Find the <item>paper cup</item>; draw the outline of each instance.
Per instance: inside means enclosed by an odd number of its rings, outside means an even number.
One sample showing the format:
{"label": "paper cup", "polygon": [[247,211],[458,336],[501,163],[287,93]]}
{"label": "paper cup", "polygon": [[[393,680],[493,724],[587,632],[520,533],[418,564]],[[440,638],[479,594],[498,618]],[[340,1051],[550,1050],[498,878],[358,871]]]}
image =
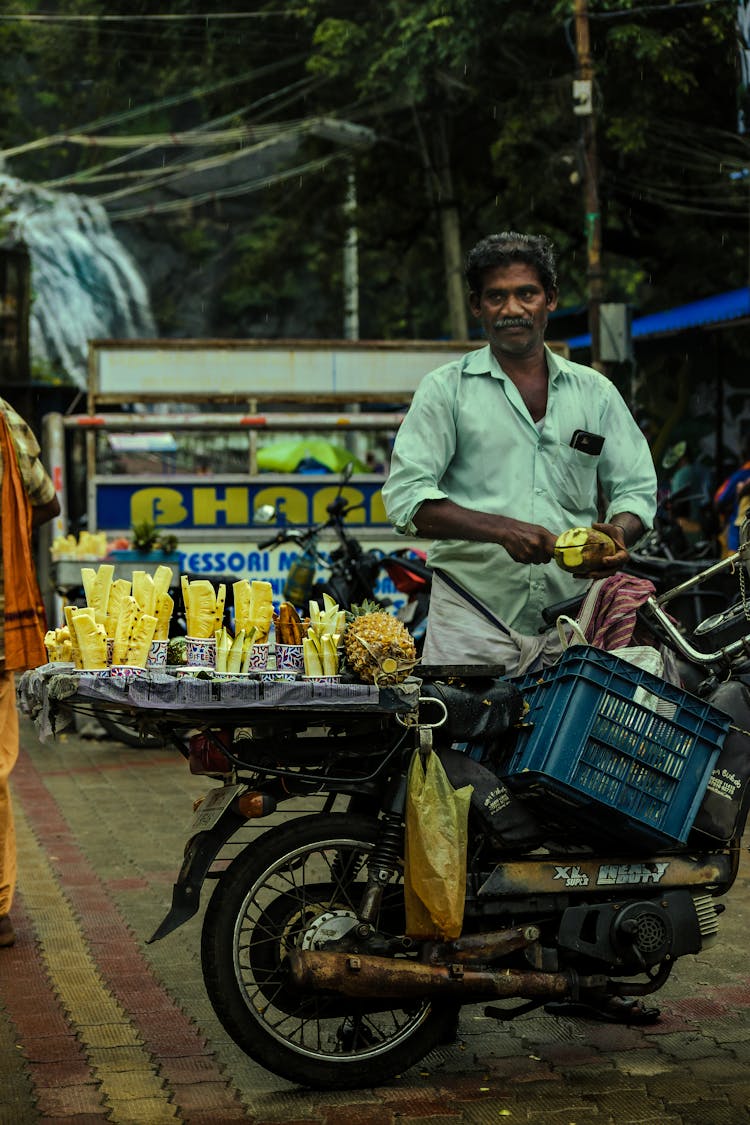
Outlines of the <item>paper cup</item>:
{"label": "paper cup", "polygon": [[115,679],[119,679],[124,680],[137,678],[145,675],[146,671],[145,667],[128,665],[112,665],[109,670],[110,676]]}
{"label": "paper cup", "polygon": [[277,644],[275,646],[276,668],[279,671],[285,671],[302,672],[304,668],[303,649],[302,645]]}
{"label": "paper cup", "polygon": [[216,637],[204,638],[197,638],[186,636],[186,654],[187,664],[193,667],[197,666],[211,668],[215,668],[216,660]]}
{"label": "paper cup", "polygon": [[262,671],[267,668],[269,647],[268,644],[258,644],[252,646],[251,652],[250,669],[253,671]]}
{"label": "paper cup", "polygon": [[166,666],[168,641],[166,640],[155,640],[151,642],[146,664],[146,668],[162,668]]}

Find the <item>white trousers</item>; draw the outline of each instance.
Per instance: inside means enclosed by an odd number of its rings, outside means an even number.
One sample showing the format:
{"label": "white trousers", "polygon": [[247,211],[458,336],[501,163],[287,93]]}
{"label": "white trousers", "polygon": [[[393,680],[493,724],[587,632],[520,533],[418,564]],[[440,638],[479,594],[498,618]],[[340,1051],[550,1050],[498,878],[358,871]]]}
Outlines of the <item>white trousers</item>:
{"label": "white trousers", "polygon": [[506,675],[522,674],[535,668],[555,663],[563,652],[561,643],[555,626],[536,636],[527,636],[510,629],[505,633],[495,626],[477,609],[455,592],[439,575],[433,574],[428,621],[422,660],[424,664],[504,664]]}

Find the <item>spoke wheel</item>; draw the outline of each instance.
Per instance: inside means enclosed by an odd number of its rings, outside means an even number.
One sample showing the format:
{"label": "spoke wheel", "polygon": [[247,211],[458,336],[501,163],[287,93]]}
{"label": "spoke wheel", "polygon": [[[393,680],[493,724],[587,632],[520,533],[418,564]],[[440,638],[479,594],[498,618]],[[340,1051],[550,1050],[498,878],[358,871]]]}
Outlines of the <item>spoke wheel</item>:
{"label": "spoke wheel", "polygon": [[112,739],[133,747],[145,749],[154,749],[164,746],[164,739],[157,735],[139,730],[134,719],[125,714],[119,716],[114,710],[103,707],[94,707],[94,715],[105,731]]}
{"label": "spoke wheel", "polygon": [[[232,864],[215,889],[205,917],[202,941],[203,973],[210,999],[223,1025],[238,1045],[261,1064],[291,1081],[319,1088],[344,1088],[375,1085],[414,1064],[440,1042],[455,1023],[455,1006],[439,1007],[425,1000],[407,1000],[402,1008],[393,1000],[358,1001],[337,994],[299,993],[288,984],[286,961],[290,949],[313,949],[345,935],[357,922],[357,909],[366,883],[367,861],[377,830],[375,822],[348,815],[304,817],[263,836]],[[378,928],[383,933],[403,934],[403,889],[400,876],[386,888]]]}

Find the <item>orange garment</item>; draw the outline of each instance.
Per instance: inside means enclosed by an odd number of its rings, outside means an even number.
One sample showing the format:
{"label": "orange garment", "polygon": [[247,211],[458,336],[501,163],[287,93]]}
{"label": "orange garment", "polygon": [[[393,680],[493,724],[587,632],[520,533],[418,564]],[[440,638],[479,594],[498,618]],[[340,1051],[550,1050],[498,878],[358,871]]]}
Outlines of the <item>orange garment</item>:
{"label": "orange garment", "polygon": [[0,454],[2,458],[3,472],[0,512],[2,527],[2,560],[4,584],[4,639],[6,672],[36,667],[46,662],[46,654],[43,642],[45,627],[44,607],[36,576],[31,547],[32,509],[25,491],[12,440],[5,420],[0,414]]}
{"label": "orange garment", "polygon": [[17,865],[15,829],[9,784],[9,777],[19,753],[19,726],[13,672],[0,672],[0,916],[7,914],[11,909],[17,877]]}

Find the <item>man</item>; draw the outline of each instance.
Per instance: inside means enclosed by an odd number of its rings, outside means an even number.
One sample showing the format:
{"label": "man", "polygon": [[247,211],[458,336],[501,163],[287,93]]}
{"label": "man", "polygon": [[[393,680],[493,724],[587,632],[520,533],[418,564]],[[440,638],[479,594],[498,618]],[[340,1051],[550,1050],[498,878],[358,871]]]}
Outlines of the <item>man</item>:
{"label": "man", "polygon": [[44,613],[35,573],[31,548],[31,529],[59,515],[60,507],[53,485],[39,458],[39,446],[30,428],[8,403],[0,398],[0,470],[2,477],[0,492],[2,539],[2,565],[0,571],[0,775],[0,948],[14,945],[15,935],[10,915],[16,880],[16,857],[15,834],[9,787],[9,776],[19,752],[19,731],[15,695],[14,672],[45,663],[44,634]]}
{"label": "man", "polygon": [[[574,525],[594,525],[613,537],[617,551],[585,577],[605,577],[621,569],[629,557],[627,548],[651,525],[655,506],[656,477],[647,442],[614,385],[600,373],[555,355],[543,342],[549,314],[557,307],[558,289],[553,246],[545,237],[508,232],[484,238],[468,255],[466,271],[471,311],[483,327],[489,345],[425,375],[395,441],[389,477],[383,490],[388,516],[400,532],[432,538],[428,561],[435,569],[424,658],[425,663],[502,663],[513,674],[558,657],[560,644],[553,629],[540,636],[543,608],[583,593],[580,582],[551,563],[556,536]],[[604,522],[597,523],[600,503],[604,508]]]}
{"label": "man", "polygon": [[[539,636],[543,608],[581,593],[581,583],[551,563],[556,537],[571,526],[592,525],[611,535],[616,551],[586,577],[608,577],[628,562],[628,548],[650,525],[655,511],[656,477],[647,441],[612,383],[598,372],[554,355],[543,343],[549,313],[556,309],[558,292],[553,246],[543,237],[508,232],[484,238],[468,255],[466,273],[471,311],[482,324],[489,345],[425,375],[395,441],[389,477],[383,492],[389,517],[400,532],[433,538],[428,560],[435,569],[423,659],[425,663],[501,663],[510,674],[559,657],[559,642],[555,629]],[[625,998],[610,997],[592,1005],[557,1005],[554,1010],[615,1022],[651,1023],[660,1012]],[[604,523],[595,522],[603,504]]]}

